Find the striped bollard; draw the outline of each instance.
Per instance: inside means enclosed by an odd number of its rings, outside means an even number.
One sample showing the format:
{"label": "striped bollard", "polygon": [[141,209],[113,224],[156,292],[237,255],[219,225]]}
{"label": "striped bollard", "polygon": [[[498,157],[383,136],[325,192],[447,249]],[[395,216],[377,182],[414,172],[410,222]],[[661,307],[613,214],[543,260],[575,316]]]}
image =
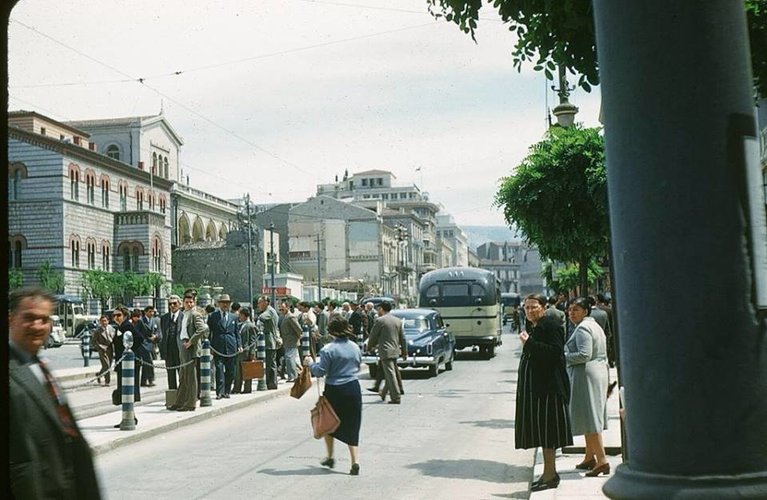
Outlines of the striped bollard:
{"label": "striped bollard", "polygon": [[[304,324],[302,328],[301,345],[301,359],[307,356],[310,356],[310,333],[308,325]],[[299,363],[299,367],[302,365]]]}
{"label": "striped bollard", "polygon": [[122,413],[122,420],[120,424],[120,430],[135,430],[136,426],[135,421],[134,402],[135,392],[134,381],[136,360],[133,351],[128,347],[125,352],[124,358],[122,362],[121,373],[122,395],[121,393]]}
{"label": "striped bollard", "polygon": [[257,359],[263,363],[264,368],[263,372],[262,377],[259,378],[257,385],[257,391],[267,391],[266,378],[266,360],[265,337],[262,328],[259,328],[257,338]]}
{"label": "striped bollard", "polygon": [[207,338],[202,341],[202,352],[200,366],[201,383],[200,396],[200,407],[212,406],[212,402],[210,394],[211,386],[211,365],[210,342]]}

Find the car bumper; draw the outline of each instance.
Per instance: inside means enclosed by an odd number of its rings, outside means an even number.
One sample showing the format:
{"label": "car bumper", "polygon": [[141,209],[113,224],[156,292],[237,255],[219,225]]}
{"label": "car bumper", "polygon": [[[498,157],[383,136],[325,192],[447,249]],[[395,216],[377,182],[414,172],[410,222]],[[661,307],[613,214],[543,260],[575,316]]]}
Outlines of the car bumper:
{"label": "car bumper", "polygon": [[[397,359],[397,365],[402,368],[413,367],[424,367],[438,364],[439,360],[439,357],[418,355],[419,356],[408,356],[407,361],[400,358]],[[379,359],[378,356],[362,356],[362,363],[370,365],[378,363]]]}
{"label": "car bumper", "polygon": [[486,336],[482,337],[468,336],[455,336],[456,344],[456,349],[460,349],[471,346],[486,346],[500,345],[501,341],[500,336]]}

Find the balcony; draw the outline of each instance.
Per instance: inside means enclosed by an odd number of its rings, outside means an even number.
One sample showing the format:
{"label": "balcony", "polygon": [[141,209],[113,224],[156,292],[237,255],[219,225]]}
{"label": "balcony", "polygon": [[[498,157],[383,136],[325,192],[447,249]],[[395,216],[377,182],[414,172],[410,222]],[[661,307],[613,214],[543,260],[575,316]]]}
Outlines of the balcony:
{"label": "balcony", "polygon": [[114,213],[114,221],[116,226],[146,225],[150,225],[160,227],[164,227],[165,223],[165,215],[149,211],[126,211],[122,212]]}

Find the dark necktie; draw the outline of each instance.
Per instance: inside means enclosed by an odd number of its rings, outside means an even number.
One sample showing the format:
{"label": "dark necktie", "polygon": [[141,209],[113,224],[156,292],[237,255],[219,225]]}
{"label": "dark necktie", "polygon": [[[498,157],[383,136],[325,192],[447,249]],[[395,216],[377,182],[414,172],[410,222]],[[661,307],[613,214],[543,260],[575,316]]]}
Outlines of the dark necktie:
{"label": "dark necktie", "polygon": [[63,402],[63,398],[60,392],[60,389],[53,376],[43,361],[38,358],[38,364],[46,380],[45,384],[48,391],[53,400],[57,413],[65,432],[72,437],[78,437],[79,434],[76,428],[71,414],[67,406]]}

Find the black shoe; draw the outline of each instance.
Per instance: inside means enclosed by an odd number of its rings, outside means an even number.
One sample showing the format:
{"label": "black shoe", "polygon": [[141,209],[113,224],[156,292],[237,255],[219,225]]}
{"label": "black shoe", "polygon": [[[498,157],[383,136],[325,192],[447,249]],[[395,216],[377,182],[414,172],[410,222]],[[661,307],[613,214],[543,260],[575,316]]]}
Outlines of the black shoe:
{"label": "black shoe", "polygon": [[319,463],[323,466],[324,466],[328,467],[332,469],[334,467],[334,463],[335,463],[333,458],[327,458]]}
{"label": "black shoe", "polygon": [[358,463],[355,463],[351,465],[350,475],[359,475],[359,473],[360,467]]}
{"label": "black shoe", "polygon": [[228,399],[230,399],[230,395],[229,394],[225,394],[224,393],[223,398]]}
{"label": "black shoe", "polygon": [[532,483],[530,491],[533,492],[543,491],[549,489],[553,489],[558,487],[560,483],[560,476],[555,473],[555,477],[549,481],[545,482],[540,478]]}
{"label": "black shoe", "polygon": [[224,396],[220,394],[216,396],[216,400],[219,400],[223,398]]}
{"label": "black shoe", "polygon": [[[121,427],[121,423],[114,425],[113,428],[117,428],[119,429]],[[134,425],[137,425],[138,423],[137,417],[136,419],[134,416]]]}
{"label": "black shoe", "polygon": [[370,387],[366,389],[371,392],[378,393],[379,391],[380,390],[375,387]]}

